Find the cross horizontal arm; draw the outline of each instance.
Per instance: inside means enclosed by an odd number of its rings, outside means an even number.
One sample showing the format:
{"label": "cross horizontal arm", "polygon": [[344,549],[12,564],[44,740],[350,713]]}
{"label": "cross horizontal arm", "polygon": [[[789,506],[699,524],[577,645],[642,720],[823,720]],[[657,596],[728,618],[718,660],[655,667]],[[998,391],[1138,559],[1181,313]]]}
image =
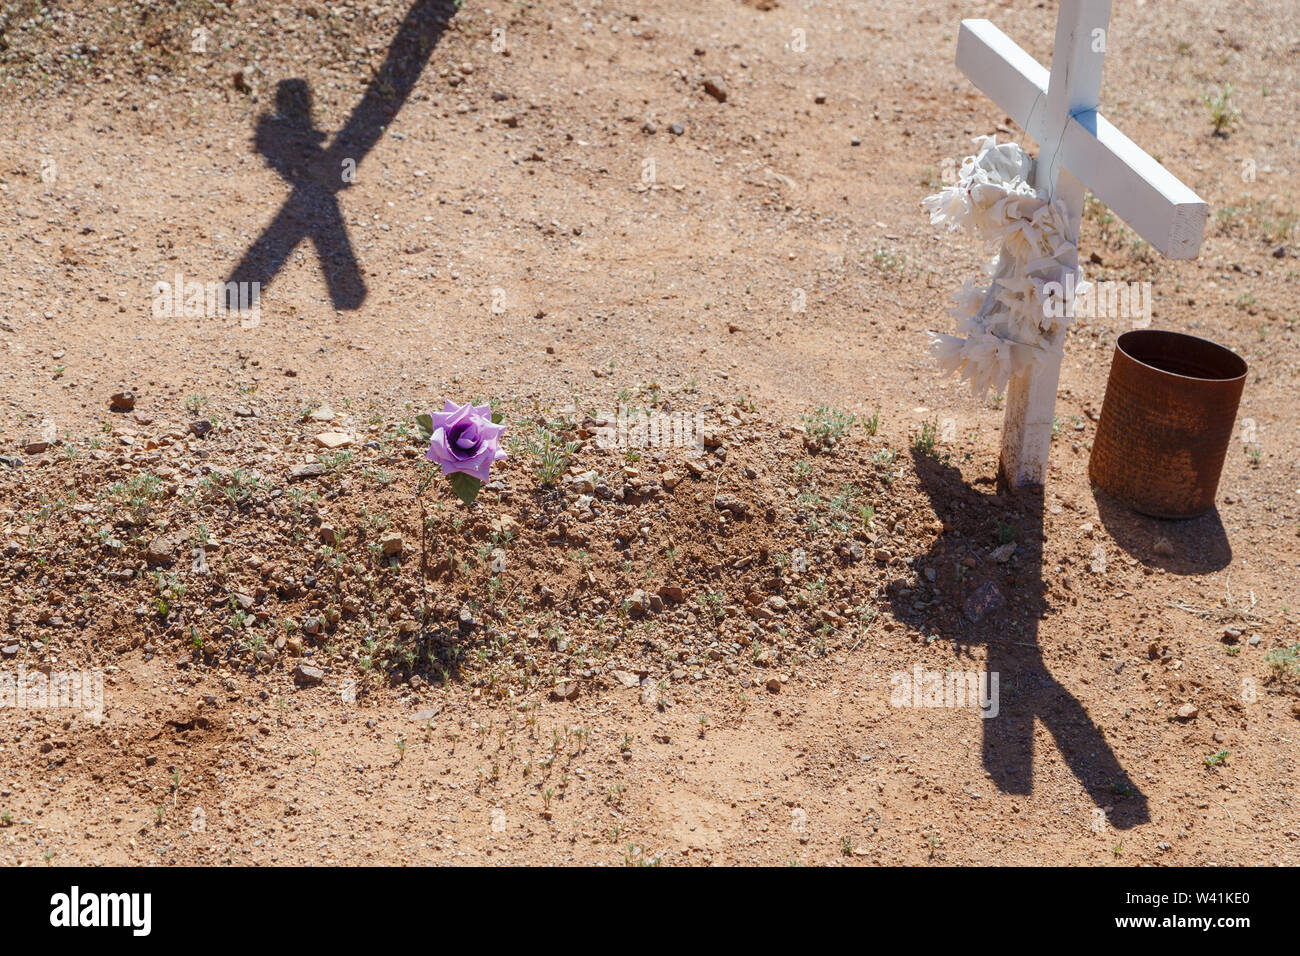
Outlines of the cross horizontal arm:
{"label": "cross horizontal arm", "polygon": [[1050,72],[988,19],[966,19],[961,22],[955,63],[977,87],[1036,139],[1035,130],[1028,125],[1033,119],[1045,119]]}
{"label": "cross horizontal arm", "polygon": [[1202,199],[1093,109],[1068,118],[1063,128],[1052,128],[1047,106],[1049,71],[988,20],[972,19],[961,21],[956,62],[969,79],[1041,145],[1059,139],[1062,165],[1087,185],[1113,211],[1163,255],[1176,259],[1193,258],[1199,249],[1209,208]]}
{"label": "cross horizontal arm", "polygon": [[1190,259],[1197,255],[1202,241],[1208,210],[1207,202],[1094,110],[1071,117],[1062,148],[1065,167],[1085,182],[1096,196],[1163,255],[1173,259]]}

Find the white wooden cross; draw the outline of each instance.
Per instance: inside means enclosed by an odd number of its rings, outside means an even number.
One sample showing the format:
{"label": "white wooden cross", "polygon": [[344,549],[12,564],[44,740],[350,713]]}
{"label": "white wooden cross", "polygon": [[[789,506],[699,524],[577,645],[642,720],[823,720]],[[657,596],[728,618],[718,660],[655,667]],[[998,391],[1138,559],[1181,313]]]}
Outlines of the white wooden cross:
{"label": "white wooden cross", "polygon": [[[962,20],[956,55],[958,68],[1039,144],[1034,186],[1049,184],[1053,196],[1065,200],[1069,213],[1070,238],[1077,245],[1086,187],[1158,251],[1173,259],[1193,258],[1200,248],[1208,205],[1097,112],[1111,0],[1061,0],[1050,73],[987,19]],[[1060,367],[1059,359],[1031,373],[1024,371],[1012,379],[1007,391],[1001,458],[1002,471],[1012,486],[1045,482]]]}

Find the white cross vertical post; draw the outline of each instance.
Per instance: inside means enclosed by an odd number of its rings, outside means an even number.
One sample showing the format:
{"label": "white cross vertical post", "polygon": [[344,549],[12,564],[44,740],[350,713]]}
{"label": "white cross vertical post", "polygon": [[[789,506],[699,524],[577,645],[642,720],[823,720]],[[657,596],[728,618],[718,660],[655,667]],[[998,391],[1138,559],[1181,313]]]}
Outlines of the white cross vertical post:
{"label": "white cross vertical post", "polygon": [[[1102,117],[1097,111],[1112,0],[1061,0],[1050,73],[988,20],[962,20],[956,63],[968,78],[1040,144],[1035,171],[1035,185],[1065,202],[1068,211],[1069,237],[1077,246],[1072,266],[1077,270],[1077,248],[1085,189],[1090,189],[1154,248],[1171,259],[1193,258],[1199,249],[1207,213],[1206,203]],[[1060,356],[1030,372],[1017,373],[1008,387],[1000,466],[1010,485],[1042,484],[1046,475],[1060,365]]]}

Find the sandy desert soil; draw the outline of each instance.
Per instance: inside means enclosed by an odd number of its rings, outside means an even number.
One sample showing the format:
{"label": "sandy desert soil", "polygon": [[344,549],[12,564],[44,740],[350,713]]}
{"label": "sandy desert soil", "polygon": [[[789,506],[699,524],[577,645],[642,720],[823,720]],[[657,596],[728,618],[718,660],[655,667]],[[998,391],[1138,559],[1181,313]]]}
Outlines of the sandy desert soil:
{"label": "sandy desert soil", "polygon": [[[984,258],[971,239],[936,235],[918,205],[979,134],[1021,135],[952,65],[959,19],[989,16],[1044,63],[1050,58],[1055,4],[716,0],[579,3],[121,3],[7,4],[0,16],[0,372],[0,652],[6,673],[103,672],[103,718],[68,709],[0,708],[0,860],[6,863],[1293,864],[1299,861],[1300,529],[1295,343],[1300,30],[1290,4],[1116,4],[1102,103],[1110,119],[1207,199],[1212,216],[1197,260],[1167,261],[1092,203],[1080,242],[1091,277],[1152,283],[1155,325],[1213,337],[1251,366],[1215,513],[1184,523],[1140,518],[1090,488],[1086,468],[1120,317],[1079,320],[1068,339],[1049,480],[1041,493],[1000,491],[996,479],[1002,403],[935,376],[924,330],[947,328],[947,298]],[[470,510],[437,481],[424,492],[417,415],[444,400],[487,400],[506,417],[508,459]],[[207,284],[235,274],[265,279],[259,321],[155,315],[153,287],[178,275]],[[984,720],[975,708],[895,706],[896,676],[997,671],[1000,713]],[[703,447],[601,448],[599,429],[623,407],[701,420]],[[1204,98],[1230,83],[1241,120],[1216,136]],[[536,449],[548,434],[571,454],[547,485]]]}

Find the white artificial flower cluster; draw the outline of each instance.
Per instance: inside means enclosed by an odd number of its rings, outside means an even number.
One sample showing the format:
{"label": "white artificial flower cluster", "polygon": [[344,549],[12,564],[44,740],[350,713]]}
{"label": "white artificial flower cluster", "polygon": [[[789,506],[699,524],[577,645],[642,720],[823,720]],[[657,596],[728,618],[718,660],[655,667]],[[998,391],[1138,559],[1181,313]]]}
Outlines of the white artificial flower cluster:
{"label": "white artificial flower cluster", "polygon": [[969,279],[953,297],[958,335],[932,333],[931,351],[943,371],[959,373],[980,395],[990,388],[1002,392],[1015,374],[1062,353],[1065,330],[1071,311],[1061,299],[1063,288],[1080,292],[1081,274],[1072,285],[1065,279],[1077,266],[1077,247],[1069,238],[1066,207],[1028,183],[1034,162],[1016,143],[997,144],[994,137],[976,137],[977,152],[964,160],[957,182],[922,201],[932,223],[953,231],[963,228],[983,238],[991,250],[1000,249],[1000,253],[987,269],[990,279],[984,284]]}

